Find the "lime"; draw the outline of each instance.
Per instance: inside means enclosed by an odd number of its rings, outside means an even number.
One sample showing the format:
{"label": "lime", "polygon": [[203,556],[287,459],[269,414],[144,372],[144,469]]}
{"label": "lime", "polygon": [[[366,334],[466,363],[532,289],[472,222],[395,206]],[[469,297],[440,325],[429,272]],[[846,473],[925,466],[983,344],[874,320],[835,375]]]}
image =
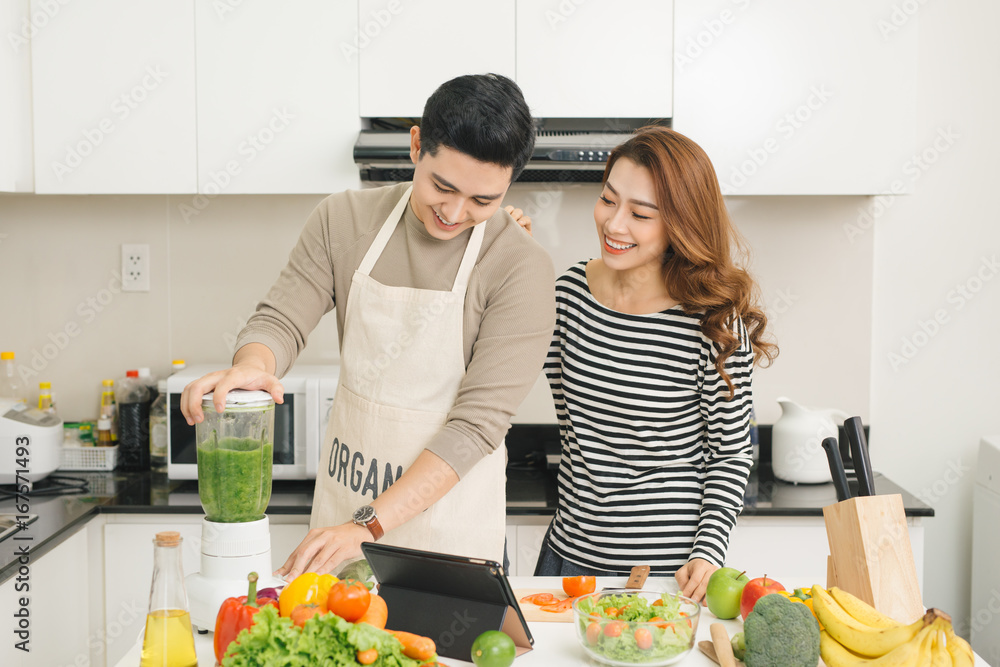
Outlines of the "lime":
{"label": "lime", "polygon": [[486,631],[477,637],[472,645],[471,654],[472,662],[478,667],[509,667],[514,661],[516,654],[516,650],[514,642],[508,635],[500,631]]}

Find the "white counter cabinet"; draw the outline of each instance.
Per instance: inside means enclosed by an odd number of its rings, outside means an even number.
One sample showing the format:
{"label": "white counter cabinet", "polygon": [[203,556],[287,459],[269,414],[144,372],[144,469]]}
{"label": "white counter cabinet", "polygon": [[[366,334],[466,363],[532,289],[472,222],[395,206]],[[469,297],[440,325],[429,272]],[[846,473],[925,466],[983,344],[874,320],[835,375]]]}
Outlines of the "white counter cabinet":
{"label": "white counter cabinet", "polygon": [[[100,647],[104,641],[104,634],[95,634],[92,624],[92,603],[102,597],[99,583],[91,576],[91,563],[88,557],[88,539],[90,535],[90,523],[75,532],[50,551],[41,556],[28,556],[21,572],[0,586],[0,616],[3,620],[4,640],[0,644],[0,663],[6,667],[33,667],[87,664],[92,647]],[[18,542],[8,539],[3,542],[4,548],[13,551],[26,542]],[[18,649],[17,644],[26,638],[15,633],[20,629],[27,633],[27,652]],[[22,622],[26,611],[28,620]]]}
{"label": "white counter cabinet", "polygon": [[47,15],[31,17],[29,0],[8,0],[0,5],[0,34],[5,35],[9,48],[0,49],[0,90],[4,91],[0,99],[0,146],[5,147],[0,154],[0,192],[33,192],[33,176],[32,115],[30,40],[39,23],[47,21]]}

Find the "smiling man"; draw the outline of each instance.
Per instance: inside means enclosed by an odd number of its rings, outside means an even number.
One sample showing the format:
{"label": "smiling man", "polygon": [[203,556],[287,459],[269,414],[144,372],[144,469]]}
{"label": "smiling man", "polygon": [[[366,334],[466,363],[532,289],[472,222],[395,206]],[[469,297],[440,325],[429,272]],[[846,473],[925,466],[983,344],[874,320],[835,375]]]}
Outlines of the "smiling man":
{"label": "smiling man", "polygon": [[507,189],[523,169],[533,149],[534,133],[530,113],[517,84],[501,75],[462,76],[442,85],[427,101],[420,126],[411,129],[412,183],[335,194],[322,201],[308,220],[284,270],[239,337],[232,368],[213,373],[189,385],[181,402],[190,421],[201,420],[201,395],[214,389],[218,403],[231,388],[265,389],[278,399],[283,391],[278,379],[290,368],[323,314],[336,309],[341,355],[340,380],[324,442],[314,496],[310,533],[277,572],[290,577],[305,571],[326,572],[360,556],[360,543],[377,539],[395,545],[498,560],[505,558],[505,454],[503,442],[511,417],[539,375],[554,325],[554,272],[548,255],[500,206]]}

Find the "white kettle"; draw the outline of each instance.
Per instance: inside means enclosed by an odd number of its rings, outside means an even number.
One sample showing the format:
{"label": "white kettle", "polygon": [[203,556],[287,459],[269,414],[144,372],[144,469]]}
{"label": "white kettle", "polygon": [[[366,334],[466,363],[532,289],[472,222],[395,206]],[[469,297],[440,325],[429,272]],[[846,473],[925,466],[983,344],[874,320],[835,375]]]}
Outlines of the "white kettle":
{"label": "white kettle", "polygon": [[785,397],[776,399],[782,409],[782,415],[772,427],[772,464],[774,477],[785,482],[815,484],[833,481],[826,453],[822,446],[823,440],[828,437],[837,438],[838,430],[836,419],[846,420],[850,417],[844,411],[833,409],[812,409],[804,407]]}

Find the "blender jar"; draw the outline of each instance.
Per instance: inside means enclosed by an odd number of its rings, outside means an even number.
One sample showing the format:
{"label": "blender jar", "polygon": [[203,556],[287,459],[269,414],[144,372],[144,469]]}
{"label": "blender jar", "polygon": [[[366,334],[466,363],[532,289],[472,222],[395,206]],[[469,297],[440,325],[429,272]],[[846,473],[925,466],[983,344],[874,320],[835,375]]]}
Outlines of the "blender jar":
{"label": "blender jar", "polygon": [[212,402],[213,392],[203,397],[204,420],[196,425],[198,484],[200,500],[209,521],[227,523],[248,522],[262,520],[270,497],[272,482],[274,403],[269,393],[261,391],[232,390],[227,395],[225,410],[221,414],[216,412]]}

